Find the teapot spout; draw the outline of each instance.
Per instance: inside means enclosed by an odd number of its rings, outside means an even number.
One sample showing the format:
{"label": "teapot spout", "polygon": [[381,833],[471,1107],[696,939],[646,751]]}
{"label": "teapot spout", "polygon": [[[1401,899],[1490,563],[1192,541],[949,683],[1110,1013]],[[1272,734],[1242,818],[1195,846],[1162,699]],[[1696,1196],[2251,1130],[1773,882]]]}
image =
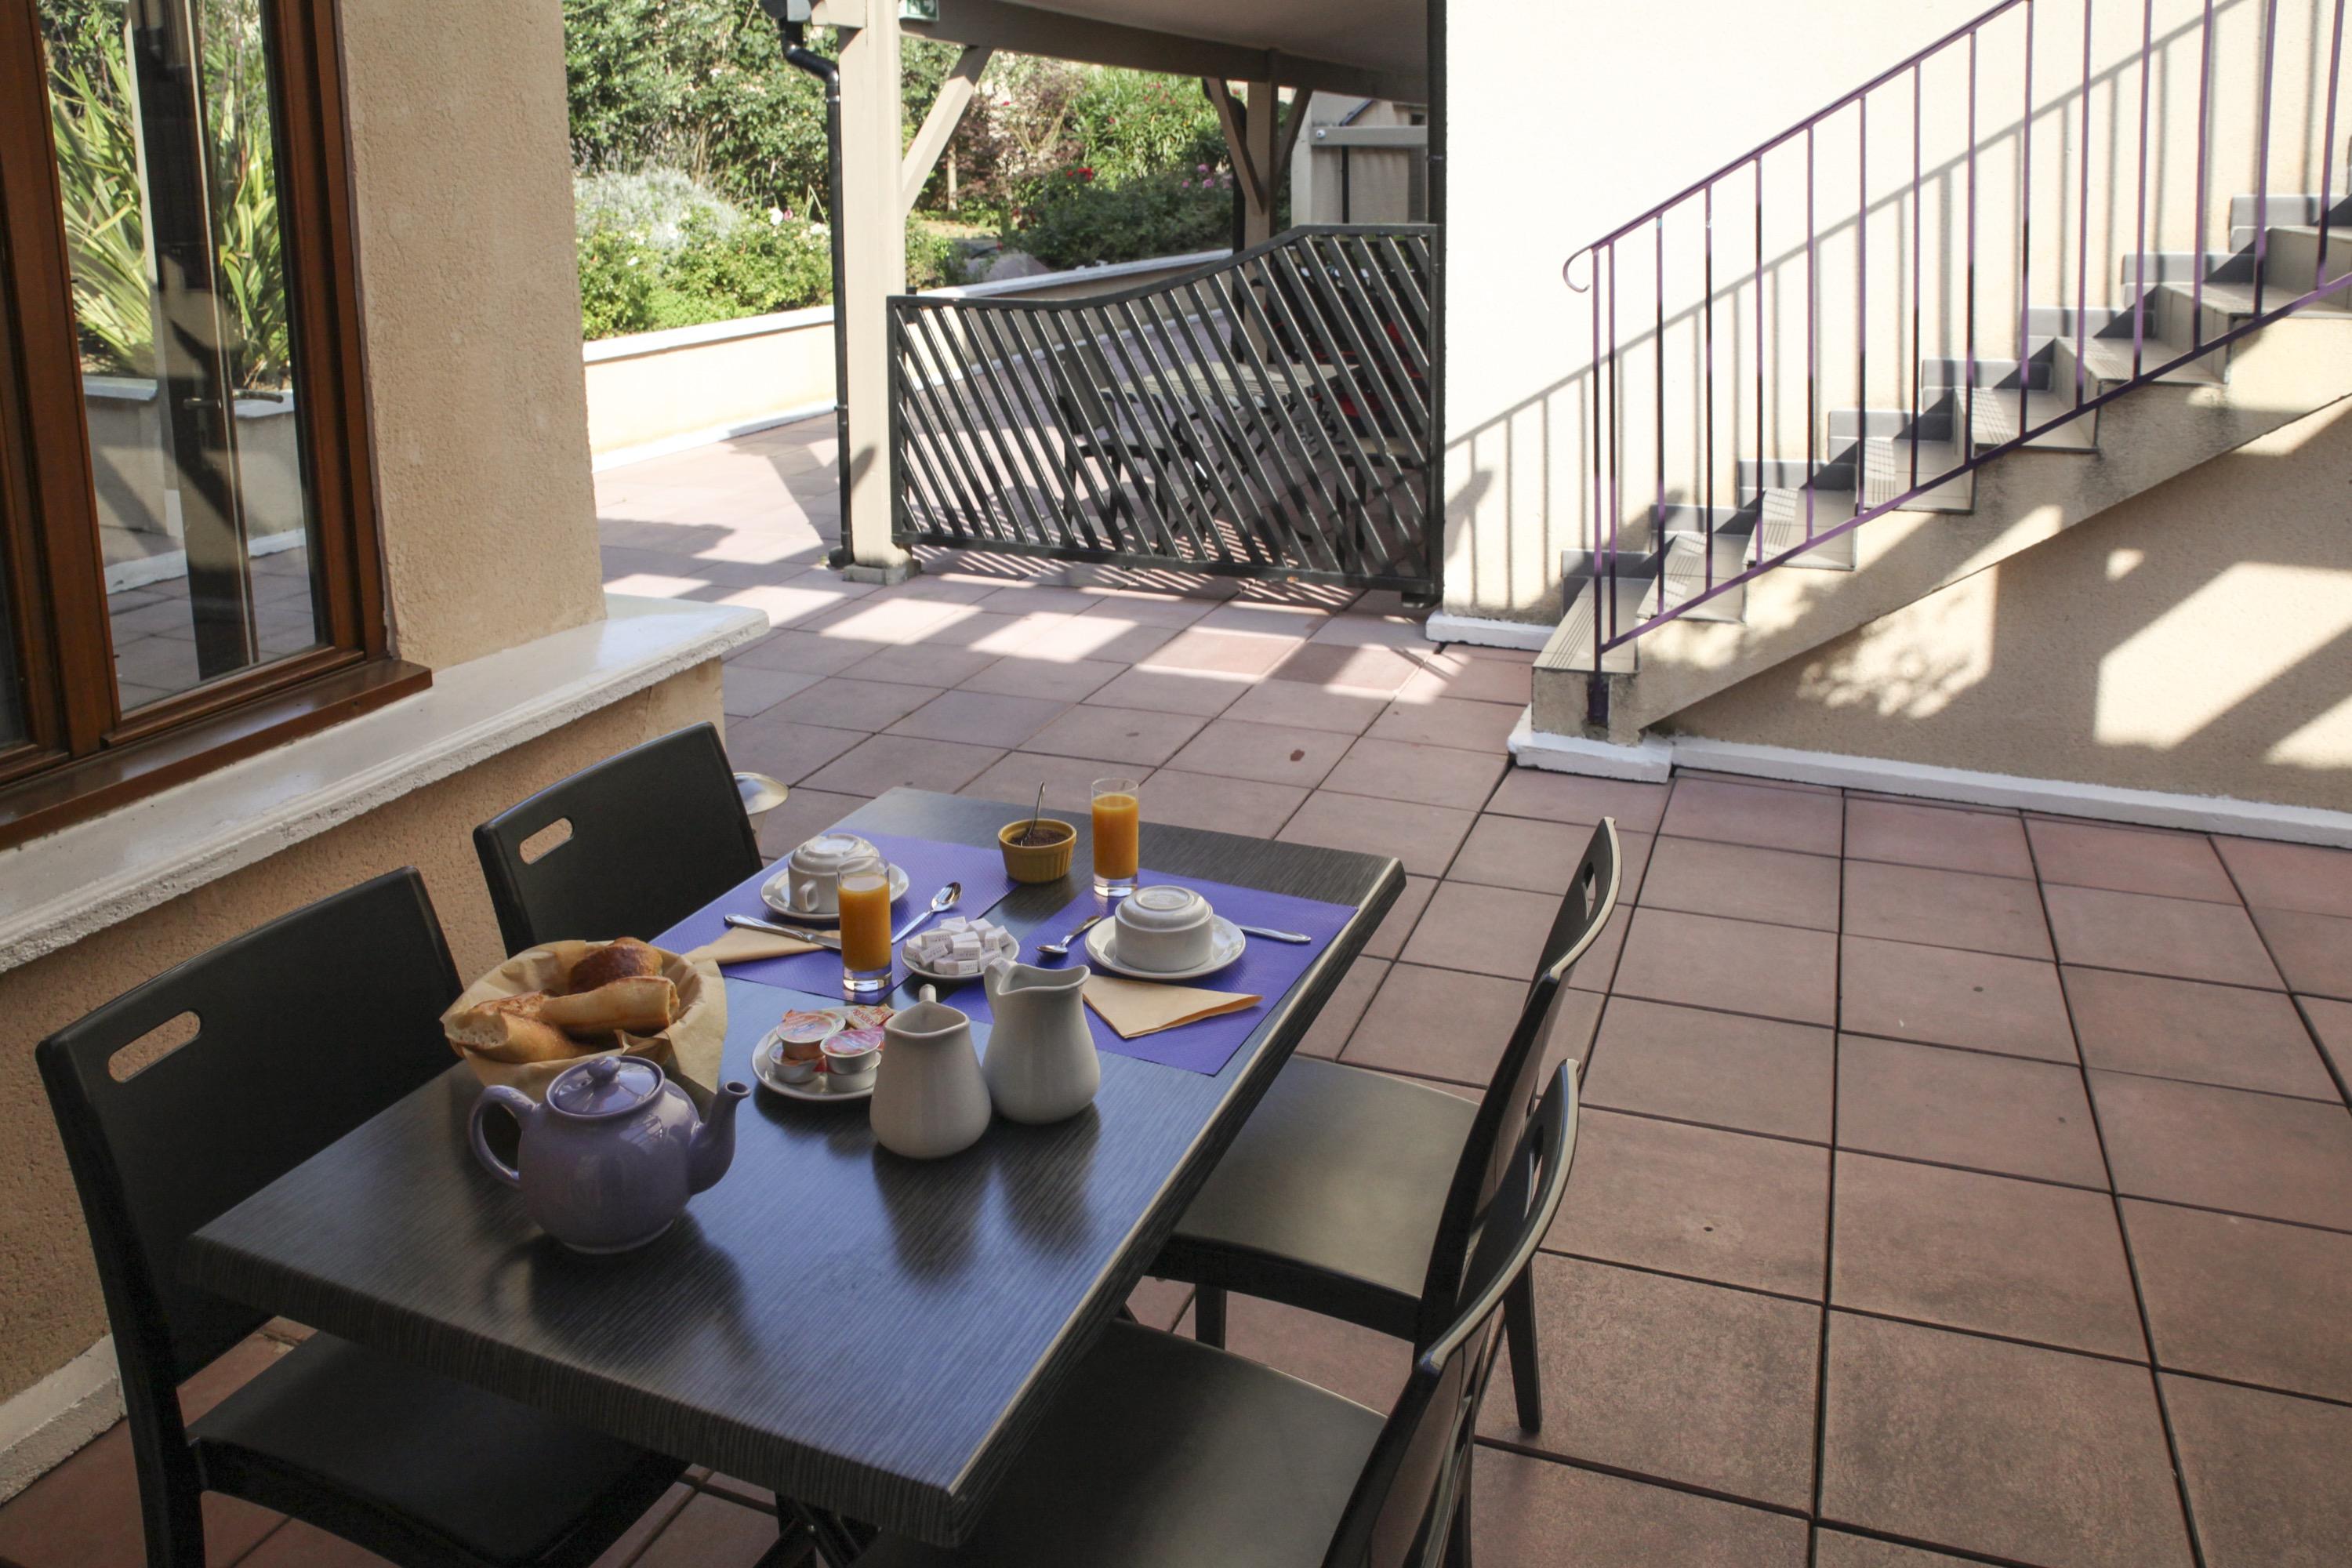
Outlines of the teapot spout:
{"label": "teapot spout", "polygon": [[700,1194],[715,1184],[730,1168],[735,1150],[736,1112],[750,1092],[748,1086],[740,1081],[729,1081],[719,1085],[709,1116],[695,1129],[689,1148],[688,1185],[690,1193]]}

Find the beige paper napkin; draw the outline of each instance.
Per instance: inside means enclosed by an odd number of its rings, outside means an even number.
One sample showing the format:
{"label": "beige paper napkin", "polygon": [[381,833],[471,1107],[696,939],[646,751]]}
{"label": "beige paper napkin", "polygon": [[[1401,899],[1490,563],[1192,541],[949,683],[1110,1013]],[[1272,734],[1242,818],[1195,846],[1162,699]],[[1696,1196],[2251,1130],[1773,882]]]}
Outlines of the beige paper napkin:
{"label": "beige paper napkin", "polygon": [[750,930],[730,929],[726,934],[683,955],[690,961],[706,961],[719,964],[738,963],[764,959],[786,957],[820,950],[818,944],[793,938]]}
{"label": "beige paper napkin", "polygon": [[1262,1000],[1256,995],[1155,983],[1132,981],[1097,973],[1087,978],[1083,994],[1086,1001],[1121,1037],[1131,1039],[1199,1020],[1247,1008]]}

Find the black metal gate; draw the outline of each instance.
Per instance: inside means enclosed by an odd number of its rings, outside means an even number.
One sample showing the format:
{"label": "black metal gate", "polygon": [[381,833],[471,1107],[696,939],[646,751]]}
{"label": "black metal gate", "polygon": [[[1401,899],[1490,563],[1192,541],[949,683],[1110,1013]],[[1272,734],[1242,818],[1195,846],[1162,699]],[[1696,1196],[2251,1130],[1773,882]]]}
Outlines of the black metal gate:
{"label": "black metal gate", "polygon": [[1433,503],[1438,447],[1432,400],[1433,229],[1428,226],[1304,226],[1192,273],[1118,293],[1056,302],[895,296],[889,302],[895,540],[901,542],[1206,573],[1388,587],[1425,598],[1437,585],[1440,516]]}

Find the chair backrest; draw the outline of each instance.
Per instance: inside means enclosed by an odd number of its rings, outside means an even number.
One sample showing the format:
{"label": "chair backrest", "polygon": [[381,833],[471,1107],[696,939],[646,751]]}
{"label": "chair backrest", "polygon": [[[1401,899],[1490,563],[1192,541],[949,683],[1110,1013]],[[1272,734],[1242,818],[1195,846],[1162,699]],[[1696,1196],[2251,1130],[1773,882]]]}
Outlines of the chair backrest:
{"label": "chair backrest", "polygon": [[1472,1459],[1476,1409],[1490,1376],[1497,1342],[1496,1329],[1507,1293],[1533,1261],[1538,1247],[1558,1211],[1572,1163],[1578,1111],[1573,1066],[1563,1062],[1514,1146],[1454,1308],[1444,1328],[1421,1345],[1407,1385],[1381,1430],[1327,1552],[1324,1568],[1433,1568],[1447,1559],[1448,1535]]}
{"label": "chair backrest", "polygon": [[1475,1113],[1448,1193],[1425,1278],[1418,1328],[1420,1338],[1434,1333],[1451,1317],[1464,1265],[1479,1226],[1504,1176],[1545,1079],[1544,1057],[1575,963],[1597,939],[1619,900],[1621,875],[1620,842],[1613,819],[1604,818],[1594,829],[1558,908],[1539,955],[1538,965],[1510,1036]]}
{"label": "chair backrest", "polygon": [[[647,941],[761,868],[762,859],[717,730],[707,721],[648,742],[558,782],[476,828],[475,844],[509,953],[557,939],[607,940],[625,935]],[[569,823],[570,837],[527,862],[525,843],[558,823]]]}
{"label": "chair backrest", "polygon": [[1097,439],[1118,437],[1121,426],[1113,409],[1119,400],[1118,384],[1098,346],[1087,342],[1050,348],[1048,356],[1056,387],[1055,402],[1063,418],[1081,435]]}
{"label": "chair backrest", "polygon": [[[167,971],[41,1041],[35,1053],[82,1205],[103,1289],[131,1426],[152,1561],[159,1543],[199,1538],[194,1478],[176,1401],[176,1385],[251,1332],[268,1315],[184,1283],[178,1259],[186,1237],[453,1064],[436,1021],[461,984],[420,876],[404,868],[290,913]],[[194,1037],[118,1081],[113,1058],[136,1045],[124,1065],[149,1056],[146,1038],[193,1013]]]}

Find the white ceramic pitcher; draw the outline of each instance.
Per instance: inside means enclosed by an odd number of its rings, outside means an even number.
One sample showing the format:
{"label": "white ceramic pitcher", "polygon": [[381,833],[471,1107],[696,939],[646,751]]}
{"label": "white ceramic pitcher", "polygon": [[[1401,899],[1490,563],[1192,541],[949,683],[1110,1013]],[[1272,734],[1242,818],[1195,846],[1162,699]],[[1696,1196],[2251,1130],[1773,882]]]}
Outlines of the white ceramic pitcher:
{"label": "white ceramic pitcher", "polygon": [[983,1134],[991,1119],[991,1099],[975,1050],[968,1014],[936,1001],[934,987],[924,986],[915,1005],[898,1010],[885,1024],[886,1042],[871,1102],[870,1122],[877,1142],[894,1152],[915,1159],[940,1158],[968,1148]]}
{"label": "white ceramic pitcher", "polygon": [[985,971],[984,983],[994,1017],[983,1071],[996,1110],[1013,1121],[1045,1124],[1074,1116],[1092,1102],[1100,1083],[1099,1058],[1084,1013],[1082,993],[1090,973],[1086,966],[1049,969],[999,959]]}

